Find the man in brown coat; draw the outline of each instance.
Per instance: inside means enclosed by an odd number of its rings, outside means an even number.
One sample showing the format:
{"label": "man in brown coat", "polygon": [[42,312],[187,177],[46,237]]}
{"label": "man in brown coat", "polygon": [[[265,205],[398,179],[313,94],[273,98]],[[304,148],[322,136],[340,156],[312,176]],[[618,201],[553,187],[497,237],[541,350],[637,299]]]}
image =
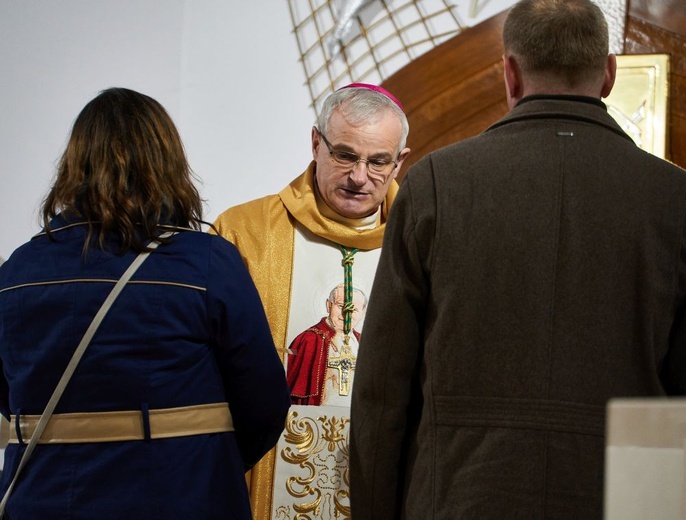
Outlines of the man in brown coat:
{"label": "man in brown coat", "polygon": [[351,502],[353,519],[531,520],[536,519],[600,520],[602,516],[605,406],[611,397],[658,396],[686,393],[686,347],[684,311],[686,295],[686,172],[639,149],[608,114],[601,99],[609,94],[615,78],[616,59],[608,53],[608,31],[602,12],[589,0],[523,0],[512,9],[504,25],[504,68],[510,113],[479,136],[432,153],[412,167],[401,187],[389,219],[358,356],[351,420]]}

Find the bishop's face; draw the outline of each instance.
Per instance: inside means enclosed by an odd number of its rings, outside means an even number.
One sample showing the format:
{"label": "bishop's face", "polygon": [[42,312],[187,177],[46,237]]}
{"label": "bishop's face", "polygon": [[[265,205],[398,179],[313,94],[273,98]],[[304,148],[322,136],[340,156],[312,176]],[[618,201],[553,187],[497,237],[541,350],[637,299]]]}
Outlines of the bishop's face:
{"label": "bishop's face", "polygon": [[[402,125],[396,114],[389,109],[382,112],[376,120],[359,126],[352,126],[346,119],[338,108],[332,113],[323,138],[315,128],[312,133],[312,142],[313,156],[316,163],[315,183],[319,194],[330,209],[347,218],[358,219],[374,214],[383,201],[392,181],[397,175],[409,149],[403,150],[399,158],[398,148],[402,132]],[[340,164],[333,159],[324,137],[327,140],[333,150],[350,152],[363,159],[376,159],[396,161],[397,165],[391,164],[387,175],[381,176],[369,175],[368,165],[362,160],[350,167]]]}

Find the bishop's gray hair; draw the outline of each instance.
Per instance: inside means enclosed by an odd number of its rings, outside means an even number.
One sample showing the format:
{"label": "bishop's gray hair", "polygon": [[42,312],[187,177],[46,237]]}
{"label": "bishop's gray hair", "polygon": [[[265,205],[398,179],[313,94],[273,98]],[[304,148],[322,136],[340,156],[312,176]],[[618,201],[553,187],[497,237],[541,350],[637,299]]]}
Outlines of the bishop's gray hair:
{"label": "bishop's gray hair", "polygon": [[390,110],[398,117],[402,126],[402,131],[398,149],[398,153],[405,148],[407,137],[409,133],[409,124],[405,114],[396,103],[382,93],[362,87],[350,87],[337,90],[326,99],[317,118],[317,127],[321,133],[326,135],[328,123],[332,114],[336,109],[340,109],[346,120],[353,126],[374,122],[382,112]]}

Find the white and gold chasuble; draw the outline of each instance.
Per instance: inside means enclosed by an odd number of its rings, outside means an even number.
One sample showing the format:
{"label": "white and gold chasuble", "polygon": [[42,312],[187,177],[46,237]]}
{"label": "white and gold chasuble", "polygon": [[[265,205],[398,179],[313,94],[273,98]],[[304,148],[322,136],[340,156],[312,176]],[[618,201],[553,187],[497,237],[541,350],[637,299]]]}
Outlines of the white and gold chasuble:
{"label": "white and gold chasuble", "polygon": [[[350,370],[350,386],[346,395],[342,395],[339,381],[340,370],[330,363],[342,350],[343,334],[337,334],[326,347],[329,361],[327,366],[321,405],[292,405],[286,427],[276,447],[272,519],[295,520],[295,517],[328,520],[348,518],[350,514],[348,495],[348,447],[351,393],[354,382],[354,368]],[[337,245],[320,238],[298,225],[296,229],[289,319],[286,346],[300,333],[319,322],[327,313],[326,302],[332,290],[343,283],[342,253]],[[352,270],[353,285],[368,297],[380,254],[380,249],[355,252]],[[354,333],[349,333],[349,343],[352,356],[356,358],[358,343]],[[362,334],[363,319],[353,329]]]}
{"label": "white and gold chasuble", "polygon": [[[363,220],[348,220],[334,214],[324,205],[317,204],[314,192],[314,162],[307,170],[278,194],[239,205],[224,212],[215,223],[218,233],[236,245],[248,267],[262,299],[276,345],[286,366],[288,348],[297,336],[320,322],[327,314],[327,300],[332,290],[344,281],[341,246],[356,250],[352,267],[352,284],[368,297],[379,257],[387,214],[399,186],[393,180],[378,214]],[[351,330],[348,344],[352,358],[346,368],[336,364],[341,352],[340,338],[335,338],[328,347],[327,380],[321,405],[292,405],[284,432],[277,445],[252,470],[248,478],[254,518],[260,520],[328,519],[342,520],[350,517],[348,493],[348,451],[350,399],[354,381],[354,363],[359,343]],[[341,395],[340,378],[346,369],[351,378],[348,395]],[[363,318],[353,328],[362,334]]]}

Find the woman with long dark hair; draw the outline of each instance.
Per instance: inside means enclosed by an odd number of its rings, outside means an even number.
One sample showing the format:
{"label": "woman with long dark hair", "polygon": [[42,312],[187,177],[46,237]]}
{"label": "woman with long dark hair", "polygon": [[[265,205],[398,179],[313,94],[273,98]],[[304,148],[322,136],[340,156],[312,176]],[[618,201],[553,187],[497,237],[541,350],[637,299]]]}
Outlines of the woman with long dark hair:
{"label": "woman with long dark hair", "polygon": [[[223,238],[201,232],[202,204],[177,131],[165,109],[152,98],[125,88],[107,89],[87,104],[78,116],[52,186],[41,209],[44,230],[14,252],[0,269],[0,412],[12,422],[1,485],[8,519],[251,519],[244,472],[278,441],[290,402],[283,368],[274,347],[258,294],[237,250]],[[127,283],[119,278],[135,263],[142,262]]]}

